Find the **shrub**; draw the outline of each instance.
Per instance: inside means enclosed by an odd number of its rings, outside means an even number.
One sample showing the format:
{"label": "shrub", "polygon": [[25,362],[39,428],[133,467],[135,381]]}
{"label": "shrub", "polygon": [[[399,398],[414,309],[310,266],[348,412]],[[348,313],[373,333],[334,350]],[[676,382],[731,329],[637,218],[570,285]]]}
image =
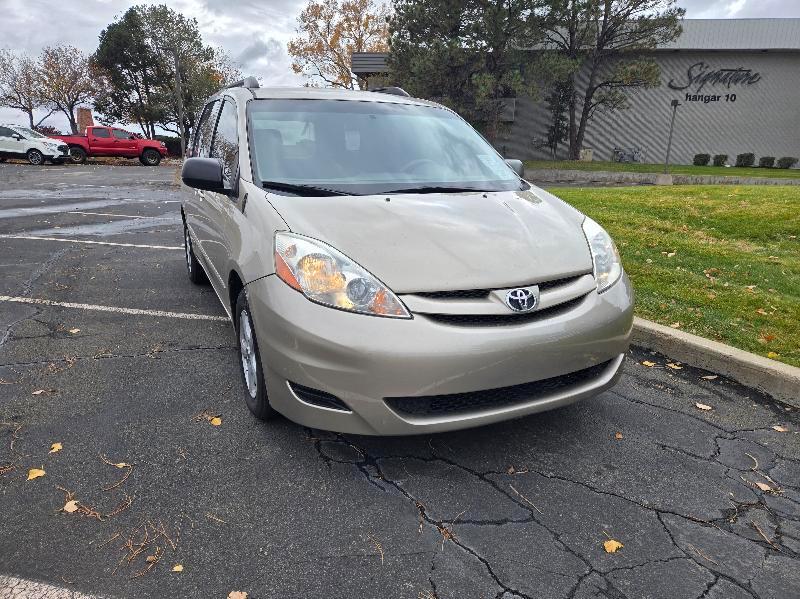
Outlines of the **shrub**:
{"label": "shrub", "polygon": [[716,154],[713,158],[713,165],[718,167],[723,166],[726,164],[728,158],[728,154]]}
{"label": "shrub", "polygon": [[794,157],[781,157],[777,162],[777,167],[781,169],[788,169],[794,167],[798,162],[798,158]]}
{"label": "shrub", "polygon": [[170,156],[177,157],[181,156],[180,137],[157,135],[155,137],[156,140],[164,142],[167,148],[168,154]]}
{"label": "shrub", "polygon": [[710,155],[706,153],[701,153],[699,154],[695,154],[693,160],[693,164],[696,166],[707,166],[710,160]]}
{"label": "shrub", "polygon": [[752,167],[755,162],[755,157],[753,153],[743,153],[737,155],[735,165],[737,167]]}
{"label": "shrub", "polygon": [[764,168],[773,168],[775,161],[775,157],[768,156],[764,156],[759,159],[759,167]]}

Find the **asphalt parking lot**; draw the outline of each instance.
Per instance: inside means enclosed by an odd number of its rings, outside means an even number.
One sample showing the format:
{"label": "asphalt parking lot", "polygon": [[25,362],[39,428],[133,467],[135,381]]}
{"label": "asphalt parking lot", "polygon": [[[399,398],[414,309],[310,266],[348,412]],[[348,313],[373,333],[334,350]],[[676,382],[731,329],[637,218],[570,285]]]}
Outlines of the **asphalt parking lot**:
{"label": "asphalt parking lot", "polygon": [[[178,198],[173,169],[133,166],[35,167],[1,164],[0,175],[0,597],[225,597],[234,590],[252,597],[432,598],[789,598],[800,594],[800,414],[746,388],[692,367],[669,368],[665,358],[633,350],[620,385],[596,398],[564,409],[476,430],[413,438],[364,438],[306,429],[283,419],[261,424],[245,408],[234,335],[211,288],[193,286],[185,276]],[[612,539],[624,545],[612,554],[603,545]],[[45,474],[26,481],[32,468]]]}

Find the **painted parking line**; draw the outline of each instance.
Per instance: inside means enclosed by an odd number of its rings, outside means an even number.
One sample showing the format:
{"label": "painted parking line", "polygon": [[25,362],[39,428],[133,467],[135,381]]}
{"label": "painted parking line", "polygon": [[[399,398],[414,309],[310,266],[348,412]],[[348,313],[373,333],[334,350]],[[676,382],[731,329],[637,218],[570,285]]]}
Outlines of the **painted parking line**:
{"label": "painted parking line", "polygon": [[9,576],[0,575],[0,599],[100,599],[95,595],[88,595],[69,589],[40,582]]}
{"label": "painted parking line", "polygon": [[52,241],[82,244],[129,247],[155,249],[178,250],[183,250],[183,246],[173,246],[155,245],[137,244],[113,242],[104,242],[88,240],[78,240],[74,239],[33,236],[2,234],[0,238],[13,239]]}
{"label": "painted parking line", "polygon": [[67,212],[64,214],[73,214],[92,215],[107,216],[128,218],[135,219],[144,219],[159,218],[159,217],[132,215],[119,214],[109,213],[87,212],[79,211],[76,210]]}
{"label": "painted parking line", "polygon": [[61,307],[93,311],[98,311],[130,315],[140,315],[195,320],[204,320],[208,321],[229,322],[229,317],[203,314],[129,308],[99,305],[65,302],[36,298],[7,296],[0,295],[0,302],[4,302]]}

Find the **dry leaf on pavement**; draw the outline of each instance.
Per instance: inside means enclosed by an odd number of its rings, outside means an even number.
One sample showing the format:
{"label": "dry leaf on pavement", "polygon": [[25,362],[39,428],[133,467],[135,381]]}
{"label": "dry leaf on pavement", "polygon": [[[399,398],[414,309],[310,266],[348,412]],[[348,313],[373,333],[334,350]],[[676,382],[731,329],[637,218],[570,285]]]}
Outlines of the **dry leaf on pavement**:
{"label": "dry leaf on pavement", "polygon": [[675,363],[667,363],[666,366],[671,369],[675,370],[679,370],[683,368],[683,367]]}
{"label": "dry leaf on pavement", "polygon": [[771,427],[773,428],[772,429],[778,432],[788,432],[788,428],[782,425],[775,425]]}
{"label": "dry leaf on pavement", "polygon": [[37,396],[46,393],[54,393],[56,389],[38,389],[34,391],[31,394]]}
{"label": "dry leaf on pavement", "polygon": [[64,512],[68,513],[72,513],[78,510],[78,504],[77,500],[71,500],[66,503],[62,509]]}
{"label": "dry leaf on pavement", "polygon": [[655,362],[644,360],[646,361],[642,361],[641,364],[647,367],[651,367],[656,366],[656,364]]}
{"label": "dry leaf on pavement", "polygon": [[619,440],[623,439],[623,436],[621,432],[616,432],[615,435],[615,439]]}
{"label": "dry leaf on pavement", "polygon": [[219,426],[223,423],[221,418],[217,416],[210,419],[209,421],[212,426]]}
{"label": "dry leaf on pavement", "polygon": [[173,572],[182,572],[183,570],[183,566],[180,564],[176,564],[172,569]]}
{"label": "dry leaf on pavement", "polygon": [[705,380],[714,380],[718,378],[718,375],[708,375],[700,377]]}
{"label": "dry leaf on pavement", "polygon": [[52,454],[62,450],[62,445],[60,442],[56,442],[52,444],[50,449],[48,453]]}
{"label": "dry leaf on pavement", "polygon": [[755,482],[754,484],[761,490],[765,492],[768,492],[773,490],[773,488],[769,485],[765,483],[761,482]]}
{"label": "dry leaf on pavement", "polygon": [[37,469],[33,468],[29,470],[27,479],[28,481],[45,476],[45,474],[46,474],[44,469]]}
{"label": "dry leaf on pavement", "polygon": [[69,333],[74,334],[76,334],[80,332],[80,329],[78,328],[74,328],[69,330]]}
{"label": "dry leaf on pavement", "polygon": [[696,402],[695,405],[698,409],[706,411],[711,410],[712,410],[712,407],[708,405],[702,403]]}
{"label": "dry leaf on pavement", "polygon": [[607,553],[614,553],[625,546],[622,543],[616,540],[612,539],[607,539],[603,544],[604,548]]}
{"label": "dry leaf on pavement", "polygon": [[231,591],[228,596],[227,599],[247,599],[248,595],[246,592],[238,591]]}

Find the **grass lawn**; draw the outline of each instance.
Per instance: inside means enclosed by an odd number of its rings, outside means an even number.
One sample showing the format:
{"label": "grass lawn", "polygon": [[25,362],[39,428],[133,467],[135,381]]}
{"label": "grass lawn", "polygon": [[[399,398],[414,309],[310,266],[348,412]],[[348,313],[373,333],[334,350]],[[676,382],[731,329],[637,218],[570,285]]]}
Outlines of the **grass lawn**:
{"label": "grass lawn", "polygon": [[637,293],[636,312],[641,317],[687,331],[796,366],[800,366],[800,188],[792,186],[724,186],[631,187],[627,188],[562,188],[549,190],[602,224],[614,237]]}
{"label": "grass lawn", "polygon": [[[571,161],[554,161],[543,160],[539,161],[525,161],[525,167],[531,169],[548,169],[598,171],[658,173],[663,172],[663,164],[620,163],[595,161],[591,162]],[[800,178],[800,169],[787,169],[747,167],[725,167],[682,165],[670,165],[671,174],[694,175],[736,176],[779,178]]]}

